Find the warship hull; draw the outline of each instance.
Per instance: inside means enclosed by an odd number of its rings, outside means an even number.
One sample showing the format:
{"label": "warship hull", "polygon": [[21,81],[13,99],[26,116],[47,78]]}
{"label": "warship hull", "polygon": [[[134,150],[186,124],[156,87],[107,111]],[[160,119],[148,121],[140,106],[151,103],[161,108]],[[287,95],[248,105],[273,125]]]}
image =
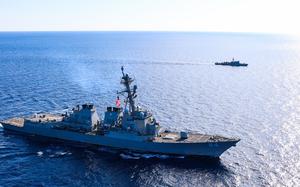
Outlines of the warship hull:
{"label": "warship hull", "polygon": [[219,65],[228,66],[233,66],[237,67],[242,66],[248,66],[248,64],[232,64],[227,62],[221,63],[216,62],[215,65]]}
{"label": "warship hull", "polygon": [[64,141],[78,142],[78,143],[82,144],[101,146],[115,148],[113,149],[130,150],[135,152],[146,153],[156,153],[161,154],[176,155],[198,157],[212,157],[217,158],[225,151],[231,147],[236,145],[239,140],[226,141],[222,142],[196,142],[192,143],[176,142],[171,141],[167,142],[153,141],[147,141],[145,137],[139,136],[134,137],[130,134],[118,133],[111,133],[104,135],[93,134],[92,132],[85,133],[70,131],[55,129],[45,125],[25,125],[21,127],[14,124],[0,122],[5,130],[13,131],[23,135],[27,135],[43,137],[61,140]]}

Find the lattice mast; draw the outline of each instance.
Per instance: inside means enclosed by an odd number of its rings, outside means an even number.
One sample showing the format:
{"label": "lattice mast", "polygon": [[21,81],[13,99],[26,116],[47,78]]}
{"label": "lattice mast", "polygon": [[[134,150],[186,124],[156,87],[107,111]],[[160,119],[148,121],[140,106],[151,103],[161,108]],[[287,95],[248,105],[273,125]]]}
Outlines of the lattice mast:
{"label": "lattice mast", "polygon": [[118,93],[127,93],[126,100],[126,105],[128,101],[129,103],[129,111],[132,115],[135,112],[136,108],[135,104],[135,100],[134,100],[137,96],[136,92],[137,88],[137,87],[135,84],[131,89],[131,84],[134,80],[133,78],[129,77],[129,75],[124,73],[124,68],[122,65],[121,69],[122,73],[121,84],[123,84],[125,86],[125,90],[124,90],[121,92]]}

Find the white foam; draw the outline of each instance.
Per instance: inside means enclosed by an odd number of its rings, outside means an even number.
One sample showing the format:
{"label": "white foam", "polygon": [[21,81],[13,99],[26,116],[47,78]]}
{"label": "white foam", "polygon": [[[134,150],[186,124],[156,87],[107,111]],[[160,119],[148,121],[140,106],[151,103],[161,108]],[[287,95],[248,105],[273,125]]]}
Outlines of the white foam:
{"label": "white foam", "polygon": [[128,152],[128,154],[121,153],[123,154],[120,156],[126,156],[128,160],[130,158],[137,159],[142,158],[149,159],[154,158],[163,159],[174,158],[183,159],[186,157],[182,156],[174,156],[170,155],[156,154],[150,154],[134,153]]}
{"label": "white foam", "polygon": [[62,156],[67,154],[67,152],[59,151],[55,153],[57,154],[55,155],[59,155]]}
{"label": "white foam", "polygon": [[42,151],[38,151],[37,154],[38,156],[42,156],[43,154],[43,152]]}
{"label": "white foam", "polygon": [[142,157],[137,157],[129,155],[128,155],[121,153],[120,156],[124,159],[135,159],[136,160],[141,158]]}

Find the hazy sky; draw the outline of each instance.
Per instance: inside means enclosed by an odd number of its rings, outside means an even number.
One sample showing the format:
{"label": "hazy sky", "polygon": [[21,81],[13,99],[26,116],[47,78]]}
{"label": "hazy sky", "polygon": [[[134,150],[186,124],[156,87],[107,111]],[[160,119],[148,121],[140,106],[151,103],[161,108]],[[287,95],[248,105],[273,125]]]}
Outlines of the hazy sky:
{"label": "hazy sky", "polygon": [[22,31],[26,30],[33,31],[74,30],[140,30],[163,31],[203,31],[248,32],[267,32],[300,34],[300,1],[294,0],[104,0],[0,0],[0,31]]}

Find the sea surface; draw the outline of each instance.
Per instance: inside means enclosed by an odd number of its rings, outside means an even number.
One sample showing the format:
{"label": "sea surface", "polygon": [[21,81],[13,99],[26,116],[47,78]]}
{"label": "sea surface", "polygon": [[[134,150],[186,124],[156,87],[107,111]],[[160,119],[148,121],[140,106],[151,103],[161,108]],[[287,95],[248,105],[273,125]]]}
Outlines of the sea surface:
{"label": "sea surface", "polygon": [[[15,116],[24,116],[39,112],[63,112],[70,107],[86,102],[93,102],[97,107],[99,115],[103,116],[106,107],[115,103],[117,90],[123,89],[120,84],[121,66],[134,77],[138,86],[138,104],[152,111],[161,125],[172,129],[183,130],[187,129],[204,133],[225,135],[242,138],[238,145],[230,149],[217,160],[176,158],[164,155],[121,153],[105,148],[93,149],[86,147],[74,147],[68,144],[32,139],[7,132],[0,128],[0,186],[223,186],[298,186],[300,182],[300,39],[290,36],[269,34],[172,32],[2,32],[0,36],[0,121]],[[234,58],[244,63],[249,63],[249,67],[237,67],[215,66],[213,62],[229,60]]]}

